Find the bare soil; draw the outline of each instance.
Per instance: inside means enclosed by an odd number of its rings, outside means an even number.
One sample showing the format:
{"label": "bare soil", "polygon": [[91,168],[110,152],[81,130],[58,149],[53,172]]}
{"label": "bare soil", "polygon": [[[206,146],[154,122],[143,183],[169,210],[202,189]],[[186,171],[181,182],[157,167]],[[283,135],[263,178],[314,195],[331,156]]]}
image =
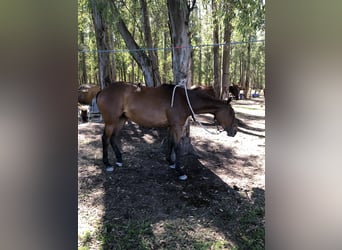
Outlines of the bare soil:
{"label": "bare soil", "polygon": [[[191,142],[200,157],[189,155],[183,156],[184,168],[188,176],[188,180],[180,182],[174,169],[170,169],[165,159],[167,129],[150,129],[141,127],[131,122],[127,123],[121,133],[121,148],[123,153],[124,167],[116,167],[112,173],[106,172],[102,163],[102,150],[101,137],[104,124],[99,122],[79,123],[78,128],[78,189],[78,221],[79,249],[264,249],[265,161],[265,110],[263,97],[250,100],[233,101],[233,107],[239,122],[239,131],[235,137],[228,137],[225,132],[213,135],[207,132],[197,124],[191,122]],[[212,115],[201,115],[200,120],[204,125],[213,124]],[[111,163],[115,163],[115,157],[111,149],[109,155]],[[206,126],[212,133],[217,131],[215,126]]]}

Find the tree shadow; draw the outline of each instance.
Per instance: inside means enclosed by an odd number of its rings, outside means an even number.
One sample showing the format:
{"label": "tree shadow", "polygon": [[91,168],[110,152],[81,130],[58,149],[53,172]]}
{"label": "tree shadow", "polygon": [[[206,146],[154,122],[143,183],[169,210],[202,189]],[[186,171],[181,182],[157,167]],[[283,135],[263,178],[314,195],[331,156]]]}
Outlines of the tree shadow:
{"label": "tree shadow", "polygon": [[[83,176],[80,184],[85,193],[102,184],[105,191],[103,199],[105,211],[97,237],[102,243],[102,249],[206,249],[212,246],[220,246],[224,248],[251,249],[264,249],[264,190],[257,188],[246,190],[242,187],[227,184],[215,173],[219,170],[231,176],[242,177],[232,166],[238,162],[245,162],[247,166],[254,163],[252,158],[236,156],[231,148],[227,147],[212,154],[210,144],[204,142],[195,147],[203,159],[209,159],[204,166],[199,159],[191,155],[182,156],[188,178],[185,182],[178,180],[175,170],[168,168],[165,158],[165,147],[166,129],[151,129],[143,128],[133,123],[128,123],[121,132],[124,167],[115,169],[112,173],[105,172],[102,164],[101,157],[81,156],[81,160],[91,162],[103,171],[97,175]],[[103,124],[99,124],[94,130],[85,131],[85,136],[90,136],[86,147],[101,148],[101,137]],[[219,164],[224,158],[229,159],[228,164]],[[112,152],[109,157],[115,157]]]}

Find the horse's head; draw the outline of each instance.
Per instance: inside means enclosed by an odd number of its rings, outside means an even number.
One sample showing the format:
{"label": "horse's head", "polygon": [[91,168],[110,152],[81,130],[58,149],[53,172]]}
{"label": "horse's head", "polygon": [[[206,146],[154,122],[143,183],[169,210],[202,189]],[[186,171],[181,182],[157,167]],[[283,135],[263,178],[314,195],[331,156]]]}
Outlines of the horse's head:
{"label": "horse's head", "polygon": [[218,110],[215,114],[215,118],[217,121],[223,128],[227,133],[227,135],[233,137],[236,135],[237,131],[237,122],[235,117],[235,113],[233,109],[230,105],[226,105],[228,106],[224,106]]}

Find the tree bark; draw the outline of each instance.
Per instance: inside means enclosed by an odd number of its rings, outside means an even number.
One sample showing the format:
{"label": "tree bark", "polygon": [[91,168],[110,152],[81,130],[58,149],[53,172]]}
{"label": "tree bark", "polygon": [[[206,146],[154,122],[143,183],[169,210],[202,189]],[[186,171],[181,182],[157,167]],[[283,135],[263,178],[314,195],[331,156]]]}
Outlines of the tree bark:
{"label": "tree bark", "polygon": [[[144,32],[144,36],[147,48],[153,48],[153,44],[152,39],[151,30],[149,18],[149,14],[147,6],[146,0],[140,0],[141,9],[142,13],[142,20]],[[152,64],[152,69],[154,76],[154,80],[153,84],[155,88],[161,84],[161,83],[158,66],[158,61],[157,54],[155,50],[148,50],[148,54]]]}
{"label": "tree bark", "polygon": [[[215,95],[218,99],[220,96],[221,90],[220,63],[219,46],[214,46],[213,49],[214,70],[214,83],[213,87],[214,89]],[[213,43],[218,45],[219,41],[219,25],[217,17],[217,5],[216,0],[212,0],[213,18],[213,27],[214,25],[213,34]]]}
{"label": "tree bark", "polygon": [[100,85],[102,90],[110,82],[115,81],[115,69],[113,69],[109,66],[111,65],[109,53],[105,52],[100,52],[103,51],[110,50],[110,41],[108,36],[109,32],[108,33],[108,28],[105,21],[105,6],[106,8],[105,2],[101,1],[90,0],[90,5],[92,14],[92,18],[95,30],[97,48],[98,52],[99,76]]}
{"label": "tree bark", "polygon": [[[163,78],[162,82],[165,83],[166,83],[167,79],[167,73],[168,69],[167,64],[167,55],[169,52],[165,50],[163,52]],[[165,30],[163,34],[163,43],[165,49],[167,46],[167,31]]]}
{"label": "tree bark", "polygon": [[167,0],[171,41],[173,49],[172,52],[172,57],[173,81],[175,84],[179,84],[185,81],[187,87],[191,86],[192,79],[191,72],[191,53],[189,31],[189,17],[192,10],[196,1],[193,0],[191,7],[186,0]]}
{"label": "tree bark", "polygon": [[230,65],[230,51],[231,33],[232,27],[229,19],[227,14],[224,20],[225,25],[224,28],[224,41],[226,44],[223,49],[223,53],[222,72],[223,72],[222,77],[222,92],[220,97],[221,99],[228,98],[229,89],[230,83],[230,71],[229,73]]}
{"label": "tree bark", "polygon": [[251,45],[250,40],[251,42],[251,36],[249,36],[248,40],[247,53],[247,57],[246,74],[246,79],[245,86],[246,94],[246,98],[250,98],[250,63],[251,55],[250,57],[251,51]]}
{"label": "tree bark", "polygon": [[117,27],[120,34],[125,42],[126,46],[130,51],[130,53],[142,71],[145,81],[146,86],[151,87],[160,85],[160,78],[159,73],[157,69],[153,68],[153,64],[151,59],[140,47],[136,42],[134,38],[128,29],[122,18],[121,19],[120,14],[115,4],[115,0],[112,0],[112,9],[117,19]]}
{"label": "tree bark", "polygon": [[[86,64],[85,53],[81,53],[80,58],[80,62],[79,71],[80,73],[79,78],[80,84],[86,84],[87,82],[87,71]],[[82,31],[80,31],[80,40],[81,46],[84,46],[84,32]]]}

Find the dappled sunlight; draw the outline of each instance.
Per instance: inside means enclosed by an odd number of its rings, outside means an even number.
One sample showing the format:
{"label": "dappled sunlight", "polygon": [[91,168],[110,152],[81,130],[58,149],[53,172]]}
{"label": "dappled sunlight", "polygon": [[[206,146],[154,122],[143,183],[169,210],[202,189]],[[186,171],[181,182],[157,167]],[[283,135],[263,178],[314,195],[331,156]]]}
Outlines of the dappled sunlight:
{"label": "dappled sunlight", "polygon": [[[184,169],[188,177],[187,181],[179,181],[175,170],[169,168],[165,158],[167,129],[147,129],[129,121],[124,127],[119,138],[123,156],[123,167],[115,167],[112,173],[105,172],[102,160],[102,150],[101,137],[103,130],[103,123],[91,123],[79,125],[79,155],[78,159],[79,189],[79,246],[86,242],[91,249],[99,246],[105,249],[137,249],[141,248],[182,249],[192,246],[201,249],[235,249],[257,244],[263,245],[264,233],[264,164],[265,138],[257,135],[265,133],[262,125],[257,127],[253,122],[260,124],[264,123],[256,115],[253,121],[247,120],[250,115],[240,116],[241,123],[249,133],[238,132],[235,137],[228,137],[226,133],[210,134],[192,121],[190,135],[192,144],[199,155],[199,159],[192,155],[183,155]],[[213,117],[209,115],[199,117],[205,126],[213,125]],[[109,150],[110,163],[115,161],[113,150]],[[216,126],[210,126],[208,130],[216,132]]]}
{"label": "dappled sunlight", "polygon": [[159,221],[151,225],[153,234],[155,238],[155,241],[159,243],[162,248],[172,249],[176,249],[184,247],[188,245],[193,245],[200,249],[206,249],[210,247],[220,248],[227,249],[231,249],[237,246],[226,236],[217,228],[213,226],[210,226],[210,222],[209,222],[204,218],[200,219],[195,216],[190,216],[187,218],[180,218],[172,220],[168,219]]}
{"label": "dappled sunlight", "polygon": [[143,138],[145,142],[149,144],[153,144],[155,141],[155,139],[153,138],[154,137],[148,134],[144,134],[142,137],[142,140]]}

